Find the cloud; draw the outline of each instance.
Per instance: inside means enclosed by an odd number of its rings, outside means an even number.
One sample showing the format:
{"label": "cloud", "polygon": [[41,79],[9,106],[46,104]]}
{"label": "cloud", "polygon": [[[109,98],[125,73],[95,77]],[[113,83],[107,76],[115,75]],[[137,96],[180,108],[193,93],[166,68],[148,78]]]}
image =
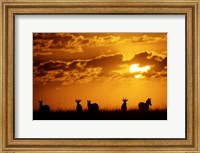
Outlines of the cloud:
{"label": "cloud", "polygon": [[79,46],[74,46],[72,45],[75,40],[76,42],[76,37],[71,34],[67,33],[68,34],[60,33],[34,33],[33,36],[33,50],[34,56],[43,55],[49,55],[47,54],[43,54],[43,52],[51,52],[51,53],[55,51],[64,51],[73,52],[78,51],[78,52],[82,51]]}
{"label": "cloud", "polygon": [[92,59],[78,59],[70,61],[63,61],[55,60],[57,61],[51,60],[42,62],[34,67],[34,84],[41,83],[45,84],[48,82],[59,82],[64,85],[68,85],[74,83],[86,83],[90,82],[94,80],[99,81],[105,81],[118,80],[118,81],[126,79],[132,79],[136,75],[141,74],[141,72],[130,73],[130,66],[133,64],[137,64],[141,67],[149,65],[151,69],[146,72],[142,72],[142,75],[148,78],[166,78],[167,74],[167,59],[164,55],[154,54],[154,52],[142,52],[135,55],[131,60],[127,61],[123,61],[123,54],[118,54],[102,55]]}
{"label": "cloud", "polygon": [[130,38],[131,42],[134,43],[138,43],[138,42],[142,43],[146,42],[144,43],[153,43],[158,42],[167,41],[167,34],[158,36],[159,35],[149,35],[143,34],[145,35],[138,36],[134,36]]}
{"label": "cloud", "polygon": [[[133,58],[130,60],[125,61],[121,62],[121,65],[118,65],[118,69],[115,69],[110,72],[110,76],[112,79],[112,80],[117,78],[119,80],[129,79],[133,78],[137,75],[141,75],[145,77],[146,78],[166,78],[167,76],[167,59],[166,55],[162,54],[158,54],[154,52],[140,52],[142,53],[135,54]],[[138,67],[139,65],[138,71],[132,72],[131,74],[130,70],[130,66],[136,64],[137,64]],[[139,70],[147,66],[149,66],[149,69],[146,71],[139,71]]]}
{"label": "cloud", "polygon": [[134,55],[134,57],[129,61],[131,62],[135,62],[135,63],[139,62],[141,66],[142,65],[147,65],[151,64],[150,65],[158,63],[158,64],[164,60],[164,64],[165,63],[164,65],[166,66],[166,61],[165,61],[167,58],[167,57],[162,55],[156,54],[154,54],[154,52],[145,51]]}
{"label": "cloud", "polygon": [[51,60],[43,63],[40,63],[37,68],[37,70],[43,70],[41,71],[45,70],[44,71],[56,70],[60,69],[65,70],[67,67],[67,63],[63,61],[55,61]]}
{"label": "cloud", "polygon": [[111,71],[119,68],[119,65],[121,65],[123,61],[123,55],[121,54],[113,54],[109,55],[103,55],[99,56],[94,59],[91,60],[87,62],[87,67],[102,67],[102,72],[105,76],[106,75]]}
{"label": "cloud", "polygon": [[90,82],[96,79],[101,72],[102,68],[98,67],[94,68],[87,68],[83,71],[79,72],[81,71],[78,72],[74,70],[66,72],[66,76],[69,76],[67,77],[66,77],[64,81],[61,83],[64,85],[68,85],[73,83],[76,84],[85,84]]}
{"label": "cloud", "polygon": [[141,43],[141,45],[148,43],[150,43],[166,41],[168,35],[164,34],[128,34],[124,33],[120,34],[110,33],[108,34],[104,33],[102,34],[96,33],[35,33],[33,35],[33,41],[34,69],[33,67],[34,75],[34,84],[59,83],[65,85],[80,83],[80,84],[87,83],[94,81],[110,81],[114,80],[119,81],[125,81],[129,79],[134,79],[134,75],[140,74],[140,72],[130,73],[130,66],[133,64],[137,64],[141,67],[148,65],[151,67],[149,71],[141,74],[147,78],[166,78],[167,74],[167,53],[166,51],[158,53],[151,51],[145,51],[134,55],[131,60],[132,53],[128,59],[125,58],[126,48],[124,52],[122,46],[126,46],[131,53],[135,52],[130,49],[134,48],[134,43]]}
{"label": "cloud", "polygon": [[113,45],[120,42],[121,37],[119,36],[115,36],[110,35],[106,36],[94,36],[91,38],[90,39],[90,45],[99,46],[106,46]]}
{"label": "cloud", "polygon": [[74,70],[66,71],[61,70],[63,69],[57,70],[44,71],[47,73],[42,73],[44,74],[40,76],[38,75],[34,76],[34,84],[45,84],[53,82],[57,82],[63,85],[78,84],[82,84],[90,82],[94,80],[98,77],[99,73],[101,72],[101,68],[99,67],[95,67],[97,68],[87,68],[83,71],[79,71],[75,69]]}
{"label": "cloud", "polygon": [[133,34],[129,34],[129,36],[128,37],[126,33],[118,33],[120,34],[112,33],[108,33],[110,34],[104,33],[53,33],[34,33],[33,36],[33,53],[35,57],[38,56],[45,56],[53,54],[53,52],[59,52],[76,53],[80,53],[84,52],[84,48],[87,47],[96,47],[94,48],[103,47],[107,47],[121,45],[128,45],[132,44],[133,45],[136,43],[155,43],[165,41],[166,43],[167,38],[167,34]]}
{"label": "cloud", "polygon": [[[50,53],[57,51],[66,52],[70,53],[83,52],[83,47],[87,46],[92,47],[97,47],[104,46],[113,45],[119,42],[120,38],[120,36],[111,36],[113,35],[105,36],[93,36],[88,37],[87,34],[65,33],[34,33],[33,36],[33,50],[34,56],[39,56],[39,55],[43,56],[46,55],[50,55]],[[48,54],[47,54],[43,52],[48,52]]]}
{"label": "cloud", "polygon": [[[55,61],[51,60],[38,64],[40,65],[34,66],[34,81],[35,83],[44,82],[44,83],[48,82],[59,81],[63,82],[63,84],[67,84],[66,82],[68,81],[72,83],[73,81],[69,81],[71,80],[76,80],[77,83],[81,83],[90,81],[94,79],[100,79],[100,77],[104,77],[108,76],[111,71],[119,68],[119,66],[123,61],[122,62],[123,56],[120,54],[114,54],[110,55],[104,55],[97,57],[93,59],[79,60],[79,59],[68,62],[62,61]],[[60,79],[64,77],[66,79]]]}
{"label": "cloud", "polygon": [[52,52],[50,52],[46,51],[42,52],[38,50],[36,51],[35,51],[33,55],[34,57],[39,56],[43,56],[52,55]]}
{"label": "cloud", "polygon": [[142,52],[137,54],[128,62],[126,63],[133,64],[139,63],[139,64],[141,67],[149,65],[150,66],[150,70],[148,72],[142,73],[147,77],[165,77],[167,72],[167,57],[162,55],[157,54],[153,54],[153,52]]}

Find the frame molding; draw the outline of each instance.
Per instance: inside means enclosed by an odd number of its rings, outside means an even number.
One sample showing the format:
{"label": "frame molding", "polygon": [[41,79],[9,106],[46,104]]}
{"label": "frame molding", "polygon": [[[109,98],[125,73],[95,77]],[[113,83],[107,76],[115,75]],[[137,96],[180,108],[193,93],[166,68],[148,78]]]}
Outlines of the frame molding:
{"label": "frame molding", "polygon": [[[199,104],[200,96],[198,93],[200,85],[200,55],[198,54],[200,51],[199,47],[200,43],[199,28],[200,23],[199,18],[200,17],[199,0],[146,0],[141,2],[138,0],[127,0],[123,1],[119,0],[90,0],[74,0],[76,1],[68,0],[3,0],[0,4],[1,11],[0,18],[0,46],[0,83],[0,137],[0,152],[8,153],[19,152],[62,152],[115,152],[185,152],[200,152],[200,116],[200,102]],[[186,16],[186,74],[187,78],[186,83],[186,139],[18,139],[14,138],[14,59],[15,55],[14,50],[14,16],[17,14],[97,14],[160,14],[167,14],[171,15],[182,14]]]}

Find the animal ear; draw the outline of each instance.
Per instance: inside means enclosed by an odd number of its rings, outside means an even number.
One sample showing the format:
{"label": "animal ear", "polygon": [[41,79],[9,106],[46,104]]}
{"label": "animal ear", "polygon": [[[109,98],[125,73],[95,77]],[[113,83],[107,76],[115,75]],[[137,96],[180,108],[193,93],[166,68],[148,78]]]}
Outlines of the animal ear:
{"label": "animal ear", "polygon": [[78,102],[81,102],[81,99],[77,99],[74,101]]}

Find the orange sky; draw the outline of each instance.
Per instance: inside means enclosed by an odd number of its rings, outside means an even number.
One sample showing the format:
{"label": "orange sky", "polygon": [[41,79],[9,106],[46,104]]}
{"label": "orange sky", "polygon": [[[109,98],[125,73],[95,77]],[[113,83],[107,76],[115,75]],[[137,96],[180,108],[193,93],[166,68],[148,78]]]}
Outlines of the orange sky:
{"label": "orange sky", "polygon": [[120,109],[123,97],[127,97],[128,99],[127,105],[128,109],[136,109],[139,102],[146,101],[148,97],[152,99],[151,109],[167,108],[167,33],[33,33],[33,74],[34,78],[33,87],[33,102],[34,110],[37,110],[39,106],[39,100],[43,100],[43,104],[47,104],[54,110],[60,109],[65,110],[75,110],[76,104],[74,100],[78,98],[82,100],[81,103],[83,109],[87,109],[87,100],[98,103],[101,109]]}

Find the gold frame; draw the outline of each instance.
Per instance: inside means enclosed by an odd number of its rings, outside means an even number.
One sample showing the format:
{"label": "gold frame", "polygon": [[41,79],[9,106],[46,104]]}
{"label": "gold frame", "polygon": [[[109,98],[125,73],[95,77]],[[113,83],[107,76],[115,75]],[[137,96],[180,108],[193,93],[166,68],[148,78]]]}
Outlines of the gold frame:
{"label": "gold frame", "polygon": [[[200,152],[200,116],[200,102],[199,104],[200,97],[198,93],[200,85],[200,56],[199,52],[200,40],[199,31],[200,19],[200,0],[145,0],[141,2],[140,0],[106,0],[54,0],[1,0],[0,5],[1,10],[0,19],[0,47],[0,96],[0,152],[9,153],[28,152],[26,153],[37,152],[86,152],[166,152]],[[64,14],[66,13],[73,14],[96,14],[94,13],[105,14],[109,13],[128,14],[184,14],[186,18],[186,74],[187,78],[186,83],[186,139],[18,139],[14,138],[14,57],[14,14]]]}

